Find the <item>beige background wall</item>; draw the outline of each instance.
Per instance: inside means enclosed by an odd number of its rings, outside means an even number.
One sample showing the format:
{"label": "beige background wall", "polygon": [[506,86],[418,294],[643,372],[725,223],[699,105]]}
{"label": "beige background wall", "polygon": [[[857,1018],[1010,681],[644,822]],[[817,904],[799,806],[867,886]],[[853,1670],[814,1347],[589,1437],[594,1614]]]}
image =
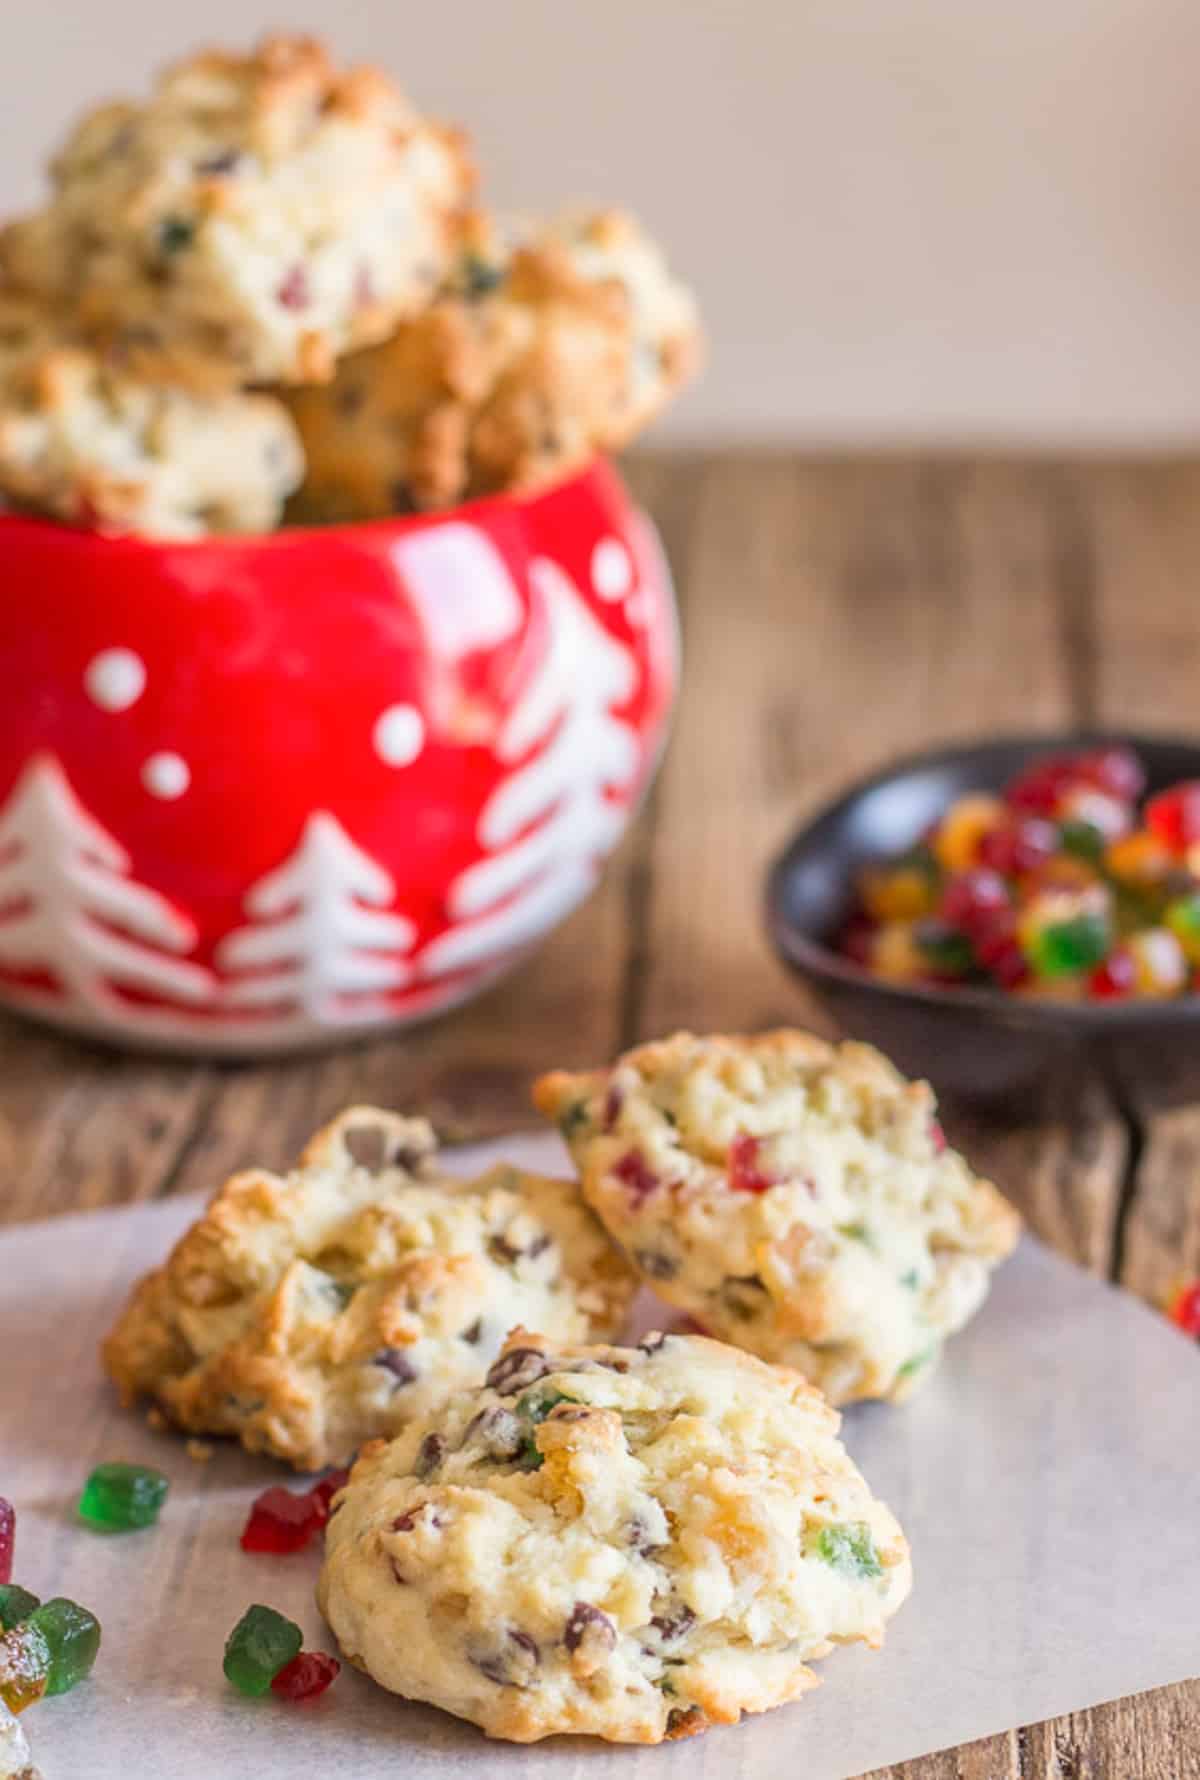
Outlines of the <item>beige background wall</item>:
{"label": "beige background wall", "polygon": [[0,0],[8,50],[0,77],[5,153],[0,173],[0,208],[28,200],[37,189],[36,165],[67,117],[86,101],[138,85],[155,63],[203,38],[244,41],[275,19],[328,31],[346,54],[385,60],[427,107],[470,121],[495,201],[541,207],[573,195],[622,196],[642,209],[701,291],[715,347],[708,380],[667,423],[676,436],[884,442],[927,440],[1158,442],[1200,437],[1200,4],[1195,0],[518,0],[284,0],[203,0]]}

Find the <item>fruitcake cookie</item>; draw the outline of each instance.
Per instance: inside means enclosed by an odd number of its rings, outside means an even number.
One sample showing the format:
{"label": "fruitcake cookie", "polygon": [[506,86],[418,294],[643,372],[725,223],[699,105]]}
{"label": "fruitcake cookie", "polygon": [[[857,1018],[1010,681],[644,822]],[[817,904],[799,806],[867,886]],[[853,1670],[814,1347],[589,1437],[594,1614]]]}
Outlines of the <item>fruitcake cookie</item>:
{"label": "fruitcake cookie", "polygon": [[0,292],[0,495],[19,505],[91,528],[169,538],[194,538],[211,533],[266,531],[278,524],[286,498],[303,475],[303,457],[292,421],[283,405],[271,396],[228,392],[205,394],[133,378],[24,298]]}
{"label": "fruitcake cookie", "polygon": [[459,1394],[392,1443],[362,1454],[331,1518],[317,1599],[346,1656],[388,1689],[472,1720],[493,1736],[525,1742],[566,1731],[637,1743],[681,1736],[789,1701],[818,1683],[808,1664],[840,1644],[860,1640],[876,1648],[912,1582],[907,1544],[894,1516],[873,1494],[837,1439],[838,1417],[799,1376],[702,1337],[650,1335],[636,1348],[556,1346],[518,1330],[478,1390]]}
{"label": "fruitcake cookie", "polygon": [[422,120],[382,72],[369,67],[339,73],[320,44],[310,38],[275,36],[247,57],[210,50],[165,71],[148,101],[108,103],[81,121],[52,163],[53,194],[48,206],[5,230],[2,254],[13,281],[59,301],[78,301],[86,320],[111,331],[160,371],[165,365],[207,378],[292,381],[327,378],[339,353],[376,341],[429,301],[445,273],[451,246],[451,220],[471,189],[472,173],[458,138]]}
{"label": "fruitcake cookie", "polygon": [[460,1387],[478,1383],[514,1324],[534,1319],[564,1341],[610,1334],[619,1326],[632,1294],[633,1282],[620,1256],[568,1185],[498,1165],[471,1183],[450,1179],[436,1166],[434,1137],[426,1122],[356,1106],[316,1135],[287,1179],[256,1170],[230,1179],[162,1267],[142,1280],[104,1347],[104,1363],[127,1401],[150,1395],[177,1426],[193,1433],[237,1435],[249,1451],[266,1450],[304,1470],[342,1462],[368,1437],[396,1434]]}
{"label": "fruitcake cookie", "polygon": [[447,505],[473,495],[535,488],[580,465],[597,452],[620,449],[655,416],[694,368],[699,354],[699,329],[692,297],[671,277],[661,253],[631,218],[617,211],[570,217],[539,229],[514,246],[496,223],[475,218],[466,233],[453,276],[434,306],[383,345],[344,360],[332,385],[290,394],[310,466],[298,510],[318,519],[355,519]]}
{"label": "fruitcake cookie", "polygon": [[755,1038],[678,1036],[628,1052],[609,1071],[547,1074],[534,1087],[535,1104],[558,1124],[582,1174],[582,1193],[658,1295],[692,1314],[704,1328],[763,1357],[793,1365],[837,1403],[865,1397],[904,1399],[931,1369],[945,1337],[965,1324],[986,1296],[990,1271],[1016,1244],[1020,1219],[992,1184],[973,1175],[961,1156],[946,1147],[928,1083],[906,1081],[881,1054],[859,1043],[834,1046],[802,1032],[781,1031]]}

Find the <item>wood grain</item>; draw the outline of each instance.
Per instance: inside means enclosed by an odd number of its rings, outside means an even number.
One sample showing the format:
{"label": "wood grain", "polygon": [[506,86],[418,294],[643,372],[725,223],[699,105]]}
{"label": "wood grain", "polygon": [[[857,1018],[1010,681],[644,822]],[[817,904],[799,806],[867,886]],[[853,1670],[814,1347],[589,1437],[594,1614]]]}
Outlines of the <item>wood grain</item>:
{"label": "wood grain", "polygon": [[[284,1164],[321,1120],[351,1099],[374,1099],[428,1112],[448,1137],[486,1136],[530,1121],[528,1079],[547,1064],[582,1065],[677,1026],[738,1029],[820,1018],[769,953],[759,912],[763,868],[795,824],[846,780],[936,740],[1089,721],[1193,729],[1200,673],[1200,464],[1184,461],[1132,463],[676,454],[635,458],[629,478],[658,521],[678,580],[685,627],[685,684],[672,743],[656,788],[596,894],[523,968],[472,1005],[432,1026],[322,1056],[246,1068],[128,1058],[0,1020],[0,1222],[212,1185],[243,1163]],[[1057,1089],[1008,1128],[947,1108],[950,1132],[1015,1197],[1035,1231],[1061,1251],[1157,1302],[1183,1270],[1200,1271],[1200,1112],[1095,1079],[1068,1100]],[[1116,1703],[879,1773],[877,1780],[1186,1780],[1200,1772],[1200,1682]]]}

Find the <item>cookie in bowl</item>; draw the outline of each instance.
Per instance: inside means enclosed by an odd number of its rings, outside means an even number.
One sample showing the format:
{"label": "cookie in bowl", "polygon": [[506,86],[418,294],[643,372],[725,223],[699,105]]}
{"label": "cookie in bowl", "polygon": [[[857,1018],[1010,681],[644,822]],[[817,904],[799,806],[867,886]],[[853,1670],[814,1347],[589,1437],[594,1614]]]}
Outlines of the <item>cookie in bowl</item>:
{"label": "cookie in bowl", "polygon": [[187,539],[222,533],[256,533],[274,528],[303,472],[303,457],[294,426],[283,404],[266,394],[231,391],[200,392],[132,375],[110,356],[88,344],[69,322],[16,293],[0,291],[0,494],[13,504],[101,531],[132,532],[164,539]]}
{"label": "cookie in bowl", "polygon": [[161,1267],[143,1278],[103,1348],[104,1365],[127,1401],[150,1398],[175,1426],[192,1433],[236,1435],[248,1450],[268,1452],[305,1471],[345,1461],[365,1439],[395,1433],[436,1408],[450,1392],[479,1382],[514,1324],[535,1320],[564,1342],[613,1334],[633,1294],[632,1276],[600,1227],[567,1184],[497,1165],[475,1181],[454,1180],[439,1167],[430,1126],[375,1109],[356,1106],[315,1136],[287,1178],[256,1170],[231,1178]]}
{"label": "cookie in bowl", "polygon": [[544,486],[600,453],[620,450],[656,416],[693,372],[700,357],[700,330],[693,298],[673,277],[659,248],[629,214],[611,210],[576,213],[523,231],[477,215],[465,224],[454,270],[434,305],[383,344],[343,360],[331,385],[286,392],[308,456],[308,473],[295,508],[301,518],[347,520],[436,507],[503,489],[518,491]]}
{"label": "cookie in bowl", "polygon": [[361,1456],[331,1518],[317,1599],[346,1656],[386,1688],[472,1720],[492,1736],[526,1743],[564,1731],[641,1744],[684,1736],[787,1702],[817,1684],[810,1662],[853,1640],[876,1646],[911,1585],[907,1543],[893,1515],[873,1494],[837,1439],[838,1416],[798,1375],[702,1337],[656,1334],[635,1347],[567,1347],[518,1330],[479,1388],[459,1394],[391,1444],[379,1443]]}
{"label": "cookie in bowl", "polygon": [[427,305],[449,265],[454,216],[469,195],[474,173],[456,134],[424,121],[382,71],[370,67],[341,71],[312,38],[274,36],[248,55],[204,51],[164,71],[148,100],[105,104],[76,126],[52,162],[52,196],[45,208],[8,226],[0,240],[0,256],[13,282],[54,301],[79,303],[82,316],[154,369],[231,381],[306,381],[329,376],[338,354],[383,338],[402,319]]}
{"label": "cookie in bowl", "polygon": [[904,1399],[930,1373],[946,1337],[965,1324],[986,1297],[992,1270],[1016,1244],[1020,1219],[999,1192],[945,1143],[928,1083],[906,1081],[880,1053],[856,1042],[833,1045],[803,1032],[781,1031],[751,1038],[677,1036],[627,1052],[610,1070],[545,1075],[534,1087],[537,1107],[558,1124],[580,1171],[583,1195],[657,1295],[692,1315],[704,1329],[762,1357],[794,1366],[837,1403],[863,1398]]}

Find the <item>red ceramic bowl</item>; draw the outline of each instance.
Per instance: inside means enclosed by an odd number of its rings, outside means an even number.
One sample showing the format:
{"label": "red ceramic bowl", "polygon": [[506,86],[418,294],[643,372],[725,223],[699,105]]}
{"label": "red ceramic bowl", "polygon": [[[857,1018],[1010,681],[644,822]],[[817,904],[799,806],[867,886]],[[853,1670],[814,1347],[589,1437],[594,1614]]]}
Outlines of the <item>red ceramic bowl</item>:
{"label": "red ceramic bowl", "polygon": [[669,578],[652,529],[609,466],[600,462],[535,498],[494,497],[442,514],[360,525],[180,544],[100,537],[17,515],[0,519],[0,1002],[80,1031],[215,1054],[263,1054],[423,1016],[468,996],[519,957],[588,892],[655,766],[676,682],[676,627]]}

